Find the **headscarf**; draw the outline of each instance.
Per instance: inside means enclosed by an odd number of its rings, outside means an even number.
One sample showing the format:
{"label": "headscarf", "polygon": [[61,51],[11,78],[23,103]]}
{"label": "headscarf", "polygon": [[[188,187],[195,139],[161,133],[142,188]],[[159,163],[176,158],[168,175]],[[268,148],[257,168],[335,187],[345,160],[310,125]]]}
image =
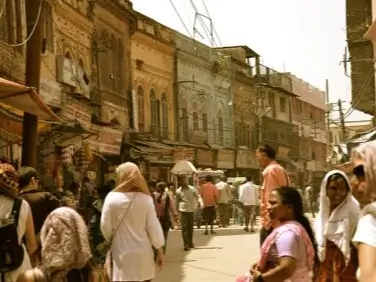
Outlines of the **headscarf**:
{"label": "headscarf", "polygon": [[372,141],[370,142],[364,143],[353,149],[351,155],[351,162],[355,159],[360,156],[364,162],[364,167],[366,184],[366,188],[364,194],[365,199],[371,198],[372,193],[376,193],[376,141]]}
{"label": "headscarf", "polygon": [[121,164],[116,170],[117,174],[117,187],[113,190],[116,192],[141,192],[151,196],[151,194],[149,190],[146,182],[141,172],[136,164],[129,162]]}
{"label": "headscarf", "polygon": [[74,210],[68,207],[60,207],[51,212],[45,221],[41,230],[41,241],[42,249],[41,253],[42,257],[42,271],[48,276],[50,281],[59,282],[64,282],[69,271],[76,269],[81,269],[86,266],[89,260],[92,256],[89,243],[88,234],[88,229],[82,217]]}
{"label": "headscarf", "polygon": [[12,165],[5,163],[0,163],[0,194],[10,198],[15,199],[18,195],[18,187],[19,189],[18,176],[17,172],[15,169]]}
{"label": "headscarf", "polygon": [[[326,254],[326,244],[328,240],[334,243],[341,251],[344,256],[346,264],[350,261],[351,247],[351,240],[356,229],[356,225],[359,217],[360,211],[359,203],[352,194],[350,182],[345,173],[338,170],[332,170],[326,174],[321,184],[321,188],[319,202],[320,203],[318,215],[315,222],[315,234],[318,247],[318,254],[320,261],[324,261]],[[342,203],[330,213],[330,202],[326,194],[329,178],[337,173],[342,176],[346,182],[350,190]]]}

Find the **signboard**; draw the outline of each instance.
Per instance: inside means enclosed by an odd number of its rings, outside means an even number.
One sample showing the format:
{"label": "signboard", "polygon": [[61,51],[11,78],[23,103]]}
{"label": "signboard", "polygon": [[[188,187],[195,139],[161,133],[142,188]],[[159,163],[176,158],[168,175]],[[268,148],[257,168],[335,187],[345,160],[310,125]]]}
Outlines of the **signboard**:
{"label": "signboard", "polygon": [[97,134],[89,138],[90,147],[100,153],[104,154],[115,155],[119,155],[120,153],[123,135],[123,131],[117,129],[105,127],[100,127],[92,124],[91,130],[98,133]]}
{"label": "signboard", "polygon": [[233,150],[218,150],[217,157],[217,168],[222,169],[233,169],[235,165],[235,151]]}
{"label": "signboard", "polygon": [[92,110],[90,105],[78,99],[71,96],[71,95],[67,94],[66,97],[66,102],[63,108],[63,116],[69,119],[76,120],[83,126],[87,128],[90,128],[91,124],[91,120]]}
{"label": "signboard", "polygon": [[236,167],[239,168],[252,168],[252,164],[250,158],[250,150],[241,150],[241,149],[237,151],[236,163]]}
{"label": "signboard", "polygon": [[215,166],[214,161],[214,152],[210,150],[201,149],[197,149],[196,162],[198,166],[210,167],[214,167]]}
{"label": "signboard", "polygon": [[62,98],[62,88],[58,82],[41,78],[40,81],[40,86],[39,93],[45,103],[50,106],[57,108],[61,108]]}
{"label": "signboard", "polygon": [[186,148],[180,147],[182,148],[175,148],[173,156],[173,161],[176,162],[180,160],[186,160],[192,162],[194,161],[195,155],[195,149],[191,148]]}
{"label": "signboard", "polygon": [[148,152],[148,156],[147,158],[149,162],[149,163],[160,164],[167,164],[171,165],[173,162],[173,157],[172,150],[164,150],[160,152]]}
{"label": "signboard", "polygon": [[124,107],[119,106],[111,103],[107,101],[104,101],[102,105],[102,111],[101,116],[103,121],[108,123],[117,124],[124,127],[126,124],[126,113]]}

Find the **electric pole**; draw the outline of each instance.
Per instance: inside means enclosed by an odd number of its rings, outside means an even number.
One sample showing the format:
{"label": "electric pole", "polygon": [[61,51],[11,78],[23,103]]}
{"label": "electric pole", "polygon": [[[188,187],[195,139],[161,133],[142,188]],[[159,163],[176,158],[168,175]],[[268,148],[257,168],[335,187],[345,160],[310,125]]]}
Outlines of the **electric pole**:
{"label": "electric pole", "polygon": [[338,103],[339,110],[340,120],[342,135],[342,140],[343,138],[342,142],[345,142],[346,136],[346,135],[345,118],[343,112],[342,106],[342,102],[339,98]]}
{"label": "electric pole", "polygon": [[[38,11],[41,4],[42,6],[43,0],[29,0],[25,1],[27,30],[28,35],[32,34],[26,46],[26,60],[25,81],[25,85],[36,88],[39,92],[40,84],[41,51],[41,38],[40,19],[38,19]],[[28,166],[37,167],[37,131],[38,117],[25,112],[23,116],[23,125],[22,148],[22,166]]]}
{"label": "electric pole", "polygon": [[327,137],[327,154],[329,154],[331,147],[331,140],[330,135],[331,137],[330,130],[330,116],[329,93],[329,81],[330,80],[326,79],[326,115]]}

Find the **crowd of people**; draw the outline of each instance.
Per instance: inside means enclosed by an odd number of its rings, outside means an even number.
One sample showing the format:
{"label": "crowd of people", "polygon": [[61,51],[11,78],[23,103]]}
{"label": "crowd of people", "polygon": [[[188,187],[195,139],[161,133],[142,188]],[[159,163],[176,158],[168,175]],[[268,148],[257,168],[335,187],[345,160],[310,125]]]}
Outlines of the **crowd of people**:
{"label": "crowd of people", "polygon": [[260,259],[252,264],[246,275],[240,276],[237,281],[348,282],[355,281],[367,282],[376,281],[376,141],[366,143],[353,150],[351,159],[354,168],[351,182],[345,173],[337,170],[329,171],[322,182],[319,197],[319,210],[313,225],[305,215],[302,193],[292,185],[288,175],[284,168],[276,162],[276,152],[268,145],[260,146],[256,153],[262,172],[263,182],[261,188],[253,184],[251,177],[247,177],[234,194],[234,188],[223,178],[216,183],[211,176],[201,179],[197,187],[189,185],[187,176],[178,176],[178,184],[175,189],[163,182],[147,182],[136,164],[127,162],[119,166],[116,171],[116,178],[95,190],[86,177],[81,184],[72,182],[69,189],[51,192],[40,189],[38,170],[31,167],[20,167],[17,171],[10,163],[0,162],[0,268],[1,282],[78,281],[120,281],[149,282],[155,277],[155,266],[163,268],[169,230],[176,228],[181,228],[183,248],[186,252],[194,248],[194,232],[195,214],[200,209],[204,222],[204,235],[215,234],[214,222],[224,229],[230,225],[231,209],[237,207],[243,211],[245,232],[256,232],[256,210],[260,208]]}

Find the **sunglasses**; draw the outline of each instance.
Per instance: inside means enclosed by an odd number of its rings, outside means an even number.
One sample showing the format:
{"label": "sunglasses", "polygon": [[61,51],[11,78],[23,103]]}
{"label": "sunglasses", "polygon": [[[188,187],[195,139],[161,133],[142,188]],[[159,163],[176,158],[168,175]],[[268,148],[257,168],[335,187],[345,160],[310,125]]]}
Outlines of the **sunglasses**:
{"label": "sunglasses", "polygon": [[365,172],[364,167],[363,165],[359,165],[355,167],[354,166],[353,173],[357,178],[364,178],[365,176]]}

